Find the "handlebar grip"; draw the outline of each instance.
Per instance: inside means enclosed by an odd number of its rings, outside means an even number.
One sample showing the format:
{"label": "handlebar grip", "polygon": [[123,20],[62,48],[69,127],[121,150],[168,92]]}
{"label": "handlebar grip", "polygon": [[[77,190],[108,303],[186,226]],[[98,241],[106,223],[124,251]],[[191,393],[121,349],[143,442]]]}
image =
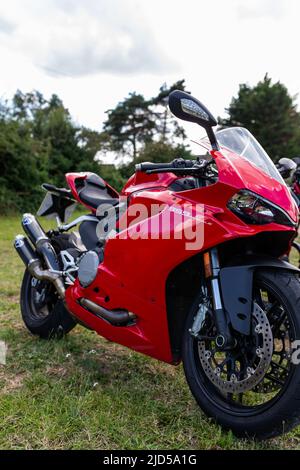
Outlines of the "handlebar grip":
{"label": "handlebar grip", "polygon": [[153,170],[163,168],[173,168],[173,163],[157,163],[144,162],[146,163],[141,163],[136,165],[135,167],[136,171],[140,171],[145,172],[149,170]]}

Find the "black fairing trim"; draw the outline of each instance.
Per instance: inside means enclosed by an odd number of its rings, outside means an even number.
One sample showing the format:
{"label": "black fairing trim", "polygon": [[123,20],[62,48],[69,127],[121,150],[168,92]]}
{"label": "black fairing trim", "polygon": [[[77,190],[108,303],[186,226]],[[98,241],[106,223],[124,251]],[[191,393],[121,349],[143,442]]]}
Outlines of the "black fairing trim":
{"label": "black fairing trim", "polygon": [[224,307],[234,330],[235,330],[245,335],[249,335],[251,330],[252,296],[254,272],[258,269],[263,268],[280,269],[300,273],[298,268],[283,260],[266,256],[249,256],[239,265],[225,267],[220,270],[219,278]]}
{"label": "black fairing trim", "polygon": [[79,227],[79,231],[81,239],[87,250],[91,250],[96,248],[99,244],[99,240],[97,234],[97,227],[98,221],[83,221]]}

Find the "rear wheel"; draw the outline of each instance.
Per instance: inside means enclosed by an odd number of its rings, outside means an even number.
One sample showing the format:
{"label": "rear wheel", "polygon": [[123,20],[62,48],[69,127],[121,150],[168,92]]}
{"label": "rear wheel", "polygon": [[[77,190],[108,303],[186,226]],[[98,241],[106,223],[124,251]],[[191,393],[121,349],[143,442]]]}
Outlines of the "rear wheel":
{"label": "rear wheel", "polygon": [[21,305],[21,312],[23,320],[27,328],[32,334],[37,335],[41,338],[46,339],[62,337],[74,328],[76,323],[65,307],[63,301],[59,298],[55,289],[51,283],[33,278],[29,272],[25,271],[22,284],[20,301]]}
{"label": "rear wheel", "polygon": [[217,349],[215,342],[216,331],[211,315],[207,315],[205,323],[205,334],[208,338],[199,341],[189,333],[201,299],[197,299],[187,319],[183,342],[183,363],[187,380],[193,394],[199,405],[208,416],[212,417],[226,429],[230,429],[238,436],[244,437],[269,438],[287,431],[300,422],[300,367],[293,363],[293,342],[300,338],[300,284],[298,279],[293,273],[282,271],[259,272],[255,275],[253,297],[254,305],[252,317],[252,332],[250,337],[235,334],[237,346],[232,351],[224,352]]}

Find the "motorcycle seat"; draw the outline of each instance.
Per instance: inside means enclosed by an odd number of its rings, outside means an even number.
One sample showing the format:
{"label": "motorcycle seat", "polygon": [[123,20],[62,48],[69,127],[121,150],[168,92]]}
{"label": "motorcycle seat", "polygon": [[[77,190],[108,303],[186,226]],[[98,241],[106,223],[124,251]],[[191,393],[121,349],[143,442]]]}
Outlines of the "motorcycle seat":
{"label": "motorcycle seat", "polygon": [[108,187],[103,179],[97,175],[92,173],[85,179],[80,181],[81,187],[77,187],[78,189],[78,195],[81,201],[85,204],[95,209],[97,209],[101,205],[106,204],[115,206],[119,204],[119,198],[112,194],[109,187]]}

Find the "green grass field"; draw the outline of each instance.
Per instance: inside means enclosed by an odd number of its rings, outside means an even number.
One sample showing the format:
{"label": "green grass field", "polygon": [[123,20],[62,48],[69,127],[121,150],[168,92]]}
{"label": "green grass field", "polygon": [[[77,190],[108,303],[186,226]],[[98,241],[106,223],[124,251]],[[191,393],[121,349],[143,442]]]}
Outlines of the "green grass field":
{"label": "green grass field", "polygon": [[1,217],[0,222],[0,339],[8,343],[7,366],[0,366],[0,449],[204,449],[300,449],[300,428],[283,437],[263,443],[236,439],[229,433],[224,432],[203,415],[195,403],[186,385],[181,365],[176,368],[145,357],[120,346],[110,343],[93,333],[78,326],[65,339],[46,342],[32,336],[26,331],[20,316],[19,289],[24,267],[11,246],[14,235],[20,232],[19,217]]}

